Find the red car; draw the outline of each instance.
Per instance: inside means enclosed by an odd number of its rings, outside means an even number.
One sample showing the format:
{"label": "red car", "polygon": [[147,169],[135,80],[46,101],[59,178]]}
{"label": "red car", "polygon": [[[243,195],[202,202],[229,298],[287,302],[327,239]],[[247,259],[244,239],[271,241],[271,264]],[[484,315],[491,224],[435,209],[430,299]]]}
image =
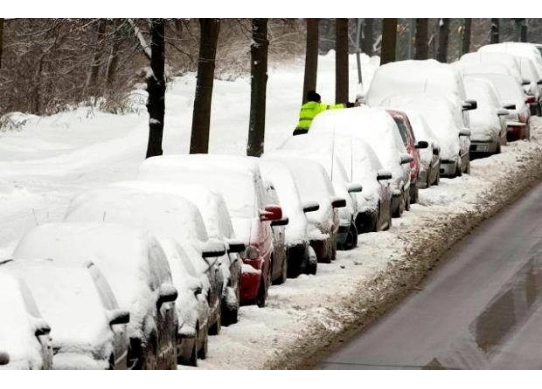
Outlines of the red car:
{"label": "red car", "polygon": [[409,155],[411,155],[413,159],[410,163],[411,168],[410,203],[416,203],[418,199],[419,188],[418,187],[418,178],[420,173],[421,163],[420,157],[418,149],[428,148],[428,143],[424,141],[416,142],[415,136],[407,114],[401,111],[388,109],[387,111],[392,117],[397,125],[402,139]]}
{"label": "red car", "polygon": [[283,219],[281,206],[267,204],[264,184],[255,158],[237,156],[193,154],[191,155],[172,155],[155,157],[145,160],[139,169],[138,178],[148,180],[173,180],[185,183],[199,184],[222,194],[230,214],[236,237],[245,244],[246,248],[240,255],[243,261],[241,277],[240,298],[242,304],[256,304],[260,307],[265,306],[269,287],[271,283],[271,273],[274,254],[271,222]]}

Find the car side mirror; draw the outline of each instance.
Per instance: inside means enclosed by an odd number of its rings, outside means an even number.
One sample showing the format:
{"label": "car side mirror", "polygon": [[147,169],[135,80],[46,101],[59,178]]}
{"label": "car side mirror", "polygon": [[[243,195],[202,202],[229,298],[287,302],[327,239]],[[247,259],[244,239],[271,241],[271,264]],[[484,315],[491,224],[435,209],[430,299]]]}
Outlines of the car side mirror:
{"label": "car side mirror", "polygon": [[380,181],[384,180],[388,180],[392,179],[392,173],[386,170],[381,170],[377,172],[377,180]]}
{"label": "car side mirror", "polygon": [[412,156],[407,154],[403,154],[402,156],[401,154],[400,163],[401,165],[405,164],[410,163],[413,161],[413,157]]}
{"label": "car side mirror", "polygon": [[0,366],[9,364],[10,360],[10,357],[8,353],[4,352],[0,352]]}
{"label": "car side mirror", "polygon": [[346,207],[346,199],[340,198],[335,198],[332,202],[332,207],[335,208],[342,208]]}
{"label": "car side mirror", "polygon": [[537,81],[537,85],[542,85],[542,79],[541,79]]}
{"label": "car side mirror", "polygon": [[362,185],[359,183],[351,183],[347,184],[347,189],[348,193],[358,193],[362,192]]}
{"label": "car side mirror", "polygon": [[522,79],[522,86],[530,85],[530,80],[526,79]]}
{"label": "car side mirror", "polygon": [[516,108],[516,104],[506,104],[508,105],[504,105],[503,108],[509,110],[515,110]]}
{"label": "car side mirror", "polygon": [[320,206],[318,202],[307,202],[303,204],[303,212],[306,213],[317,211],[319,210]]}
{"label": "car side mirror", "polygon": [[267,205],[264,210],[260,210],[260,220],[263,221],[274,221],[282,219],[282,210],[280,206],[274,205]]}
{"label": "car side mirror", "polygon": [[434,146],[433,149],[433,155],[438,156],[440,153],[440,147],[438,146]]}
{"label": "car side mirror", "polygon": [[289,224],[289,218],[287,217],[285,217],[279,220],[276,220],[271,222],[271,226],[284,226]]}
{"label": "car side mirror", "polygon": [[509,112],[507,109],[501,108],[497,110],[497,115],[500,116],[506,116],[510,113]]}
{"label": "car side mirror", "polygon": [[232,240],[228,240],[228,253],[238,253],[242,252],[246,249],[246,245],[242,242],[237,240],[230,239]]}
{"label": "car side mirror", "polygon": [[468,129],[465,128],[459,131],[459,136],[462,137],[467,137],[471,136],[471,131]]}
{"label": "car side mirror", "polygon": [[35,336],[40,336],[47,335],[51,332],[51,328],[47,322],[45,320],[41,319],[37,319],[35,322]]}
{"label": "car side mirror", "polygon": [[416,144],[415,148],[418,149],[425,149],[429,147],[429,143],[426,141],[420,141]]}
{"label": "car side mirror", "polygon": [[203,290],[202,286],[197,286],[192,288],[194,295],[197,296],[201,294]]}
{"label": "car side mirror", "polygon": [[204,258],[208,258],[219,257],[225,255],[226,251],[225,245],[221,242],[217,240],[213,240],[215,241],[209,241],[204,244],[202,250],[202,257]]}
{"label": "car side mirror", "polygon": [[128,324],[130,320],[130,313],[125,310],[118,309],[114,310],[110,310],[107,314],[109,322],[111,326],[115,325]]}
{"label": "car side mirror", "polygon": [[463,111],[467,111],[477,109],[477,101],[468,99],[469,100],[465,100],[462,105],[463,109]]}
{"label": "car side mirror", "polygon": [[163,304],[168,302],[172,302],[176,300],[178,296],[178,292],[176,288],[172,285],[168,284],[164,284],[160,286],[159,291],[158,301],[157,303],[159,306]]}
{"label": "car side mirror", "polygon": [[525,102],[528,104],[532,104],[536,103],[536,97],[532,95],[530,95],[526,97]]}

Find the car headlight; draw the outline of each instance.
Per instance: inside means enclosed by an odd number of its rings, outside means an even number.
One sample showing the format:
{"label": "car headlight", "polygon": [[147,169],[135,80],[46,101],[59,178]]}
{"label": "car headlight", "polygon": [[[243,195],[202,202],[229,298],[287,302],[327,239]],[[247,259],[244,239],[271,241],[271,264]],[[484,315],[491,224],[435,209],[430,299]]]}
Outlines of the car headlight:
{"label": "car headlight", "polygon": [[252,246],[247,246],[245,250],[239,254],[242,259],[249,260],[253,260],[257,259],[260,255],[260,251],[256,248]]}

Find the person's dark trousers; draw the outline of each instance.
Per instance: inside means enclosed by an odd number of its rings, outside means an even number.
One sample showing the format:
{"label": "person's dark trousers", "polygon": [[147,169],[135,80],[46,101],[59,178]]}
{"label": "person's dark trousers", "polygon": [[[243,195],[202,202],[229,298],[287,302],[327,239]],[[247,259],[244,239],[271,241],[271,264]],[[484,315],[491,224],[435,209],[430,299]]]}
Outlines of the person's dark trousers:
{"label": "person's dark trousers", "polygon": [[304,129],[296,128],[293,133],[293,136],[299,135],[306,134],[308,133],[308,129]]}

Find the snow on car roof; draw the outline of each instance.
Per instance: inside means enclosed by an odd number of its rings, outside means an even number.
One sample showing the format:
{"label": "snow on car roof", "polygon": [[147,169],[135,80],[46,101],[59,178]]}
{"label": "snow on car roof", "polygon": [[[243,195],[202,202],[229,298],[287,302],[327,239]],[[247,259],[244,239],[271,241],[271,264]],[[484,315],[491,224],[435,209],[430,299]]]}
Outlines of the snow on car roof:
{"label": "snow on car roof", "polygon": [[69,347],[70,352],[77,353],[92,351],[92,347],[99,348],[110,340],[111,334],[104,307],[96,286],[88,269],[82,266],[61,265],[48,260],[38,261],[14,261],[8,264],[11,269],[22,277],[30,289],[43,316],[51,327],[51,336],[55,347]]}
{"label": "snow on car roof", "polygon": [[52,259],[58,263],[75,263],[81,264],[90,261],[96,264],[103,273],[117,298],[120,308],[130,310],[130,320],[128,327],[130,336],[141,336],[141,324],[147,312],[154,310],[155,300],[154,292],[161,282],[171,282],[169,266],[164,252],[156,239],[148,232],[113,223],[53,223],[41,225],[33,228],[21,239],[13,254],[14,259]]}
{"label": "snow on car roof", "polygon": [[492,52],[502,52],[510,54],[515,56],[519,56],[529,58],[533,60],[537,68],[538,72],[542,72],[542,56],[540,52],[534,44],[525,42],[501,42],[501,43],[485,45],[479,48],[478,51],[487,53]]}
{"label": "snow on car roof", "polygon": [[499,99],[502,105],[512,104],[516,104],[516,108],[519,109],[525,104],[524,97],[524,93],[521,87],[515,81],[511,76],[496,74],[477,74],[472,76],[483,78],[490,81],[493,85],[499,96]]}
{"label": "snow on car roof", "polygon": [[124,181],[115,183],[110,186],[128,188],[155,193],[165,193],[179,196],[186,199],[196,205],[203,219],[207,233],[212,238],[228,238],[230,239],[235,237],[230,215],[223,197],[218,191],[210,189],[202,185],[186,183],[179,183],[168,181],[157,181],[135,180],[133,181]]}
{"label": "snow on car roof", "polygon": [[448,64],[441,63],[432,59],[426,60],[410,60],[393,62],[381,66],[376,70],[370,87],[367,93],[367,104],[370,106],[377,106],[390,95],[405,94],[411,95],[413,94],[428,93],[452,95],[461,100],[464,100],[465,96],[461,77],[457,69]]}
{"label": "snow on car roof", "polygon": [[27,308],[26,301],[30,301],[34,305],[33,309],[36,313],[35,319],[42,318],[34,303],[34,298],[28,288],[22,288],[20,279],[18,275],[9,270],[7,266],[3,265],[0,268],[0,351],[7,352],[10,357],[10,361],[9,365],[0,368],[12,369],[17,368],[40,368],[42,363],[41,350],[39,343],[35,338],[31,326],[30,322],[33,318]]}
{"label": "snow on car roof", "polygon": [[454,66],[457,66],[461,71],[464,77],[465,76],[482,73],[493,74],[505,74],[510,75],[514,77],[519,84],[522,80],[518,72],[514,72],[507,66],[502,63],[494,62],[486,62],[464,61],[459,61],[454,63]]}
{"label": "snow on car roof", "polygon": [[[460,62],[469,62],[483,64],[487,64],[489,70],[496,69],[495,64],[499,64],[505,66],[513,77],[515,78],[520,85],[522,81],[520,70],[520,65],[516,57],[513,56],[513,55],[501,52],[482,52],[477,52],[467,53],[460,57]],[[469,74],[473,74],[470,71]]]}
{"label": "snow on car roof", "polygon": [[76,221],[81,222],[109,222],[125,224],[143,229],[147,229],[156,236],[171,236],[180,241],[203,242],[208,240],[207,232],[201,215],[198,209],[193,203],[182,197],[168,193],[151,192],[128,187],[112,186],[89,190],[73,199],[66,213],[64,220],[70,222]]}

